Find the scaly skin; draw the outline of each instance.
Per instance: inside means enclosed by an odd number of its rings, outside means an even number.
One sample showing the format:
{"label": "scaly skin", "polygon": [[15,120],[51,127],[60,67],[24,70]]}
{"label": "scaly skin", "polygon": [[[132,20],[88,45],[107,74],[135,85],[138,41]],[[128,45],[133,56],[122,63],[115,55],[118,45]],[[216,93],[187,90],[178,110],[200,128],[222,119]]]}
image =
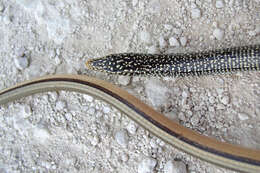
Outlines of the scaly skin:
{"label": "scaly skin", "polygon": [[88,68],[95,70],[104,72],[112,74],[127,75],[131,75],[174,76],[180,76],[195,75],[212,74],[223,73],[235,71],[256,70],[260,70],[260,45],[250,45],[252,46],[237,47],[218,50],[212,51],[193,53],[175,54],[149,54],[131,53],[113,54],[100,58],[92,59],[88,60],[86,64]]}

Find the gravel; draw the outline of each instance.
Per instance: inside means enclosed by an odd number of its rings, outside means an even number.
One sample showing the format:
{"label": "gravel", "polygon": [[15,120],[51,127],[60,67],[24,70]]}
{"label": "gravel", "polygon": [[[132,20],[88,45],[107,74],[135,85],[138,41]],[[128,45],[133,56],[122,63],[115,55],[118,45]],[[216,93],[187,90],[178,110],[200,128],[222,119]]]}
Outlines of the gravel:
{"label": "gravel", "polygon": [[[107,1],[63,0],[54,2],[41,0],[36,1],[30,0],[0,0],[0,7],[0,37],[1,41],[0,54],[0,89],[5,88],[26,80],[45,75],[60,74],[82,74],[91,76],[111,82],[126,90],[168,117],[182,125],[203,134],[219,140],[255,149],[260,149],[259,113],[260,97],[257,93],[260,89],[260,77],[259,72],[241,72],[228,75],[212,75],[201,77],[178,78],[174,77],[163,78],[137,77],[133,78],[107,75],[87,70],[84,62],[90,58],[103,56],[113,53],[133,52],[146,53],[182,53],[253,44],[259,44],[260,36],[259,1],[230,1],[218,0],[197,1],[193,0],[183,1],[161,1],[157,0],[149,1],[137,0],[129,1]],[[112,106],[94,97],[73,92],[58,91],[42,93],[20,99],[0,107],[0,172],[159,172],[169,172],[176,169],[180,172],[217,172],[230,173],[234,172],[200,160],[182,152],[162,141],[141,127]]]}

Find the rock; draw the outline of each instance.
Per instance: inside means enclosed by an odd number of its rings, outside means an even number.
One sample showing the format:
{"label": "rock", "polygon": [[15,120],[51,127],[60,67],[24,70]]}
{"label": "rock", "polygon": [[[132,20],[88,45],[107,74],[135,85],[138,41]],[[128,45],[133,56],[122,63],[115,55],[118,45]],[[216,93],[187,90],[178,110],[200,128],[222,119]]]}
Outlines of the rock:
{"label": "rock", "polygon": [[158,148],[158,146],[155,140],[153,139],[151,139],[149,143],[152,148]]}
{"label": "rock", "polygon": [[166,162],[166,163],[164,167],[164,173],[187,173],[186,165],[181,161],[170,161]]}
{"label": "rock", "polygon": [[158,41],[159,43],[160,48],[163,48],[167,46],[167,43],[163,36],[161,36]]}
{"label": "rock", "polygon": [[100,140],[99,137],[96,135],[92,137],[91,142],[92,145],[95,146],[99,143]]}
{"label": "rock", "polygon": [[217,40],[221,41],[223,39],[224,35],[224,31],[221,29],[217,28],[213,31],[213,35]]}
{"label": "rock", "polygon": [[173,26],[169,24],[165,24],[164,27],[166,30],[170,30],[174,27]]}
{"label": "rock", "polygon": [[199,118],[201,118],[196,115],[195,115],[191,117],[190,121],[193,126],[197,126],[200,120]]}
{"label": "rock", "polygon": [[169,112],[165,114],[165,116],[174,121],[178,123],[179,123],[179,119],[177,113],[178,112],[173,111],[171,112]]}
{"label": "rock", "polygon": [[180,36],[182,34],[182,30],[179,28],[173,28],[172,30],[174,34],[177,34],[175,35]]}
{"label": "rock", "polygon": [[32,112],[31,107],[28,105],[23,105],[19,106],[19,112],[18,110],[19,116],[19,117],[24,118],[26,118],[30,116]]}
{"label": "rock", "polygon": [[87,113],[91,115],[95,114],[96,110],[94,107],[92,107],[88,109]]}
{"label": "rock", "polygon": [[219,8],[219,9],[224,7],[225,5],[223,0],[216,0],[215,6],[217,7],[215,8]]}
{"label": "rock", "polygon": [[106,114],[108,114],[111,110],[112,109],[108,106],[104,106],[103,108],[103,112]]}
{"label": "rock", "polygon": [[130,76],[124,76],[120,75],[118,78],[118,83],[125,86],[129,84],[130,82]]}
{"label": "rock", "polygon": [[138,4],[138,0],[133,0],[132,3],[133,6],[136,6]]}
{"label": "rock", "polygon": [[138,168],[138,173],[152,173],[154,169],[155,165],[156,167],[157,162],[158,161],[152,158],[148,157],[144,159],[139,163]]}
{"label": "rock", "polygon": [[67,113],[66,112],[65,117],[67,121],[72,121],[72,114],[71,113]]}
{"label": "rock", "polygon": [[249,116],[245,113],[238,113],[238,118],[242,121],[249,119]]}
{"label": "rock", "polygon": [[120,129],[122,130],[117,131],[114,136],[116,141],[117,141],[117,143],[123,147],[127,147],[129,138],[126,130],[124,129]]}
{"label": "rock", "polygon": [[167,101],[167,92],[169,91],[168,88],[165,87],[164,84],[157,79],[150,79],[145,85],[145,92],[148,98],[152,104],[153,106],[158,107],[165,104]]}
{"label": "rock", "polygon": [[94,100],[92,96],[85,94],[83,96],[85,100],[86,98],[86,101],[90,102],[94,102],[92,101]]}
{"label": "rock", "polygon": [[189,98],[189,92],[184,90],[182,93],[182,97],[186,99],[188,96]]}
{"label": "rock", "polygon": [[215,102],[215,98],[212,96],[209,97],[209,102],[210,104],[214,104]]}
{"label": "rock", "polygon": [[123,153],[121,157],[121,159],[123,162],[127,162],[129,158],[129,156],[127,154]]}
{"label": "rock", "polygon": [[139,36],[141,41],[147,44],[150,44],[151,42],[151,36],[149,32],[145,31],[141,31]]}
{"label": "rock", "polygon": [[58,100],[60,101],[57,101],[55,106],[56,110],[60,111],[65,109],[65,108],[67,105],[65,101],[64,101]]}
{"label": "rock", "polygon": [[0,3],[0,12],[3,12],[5,8],[4,4],[1,2]]}
{"label": "rock", "polygon": [[217,104],[216,108],[217,110],[221,110],[225,109],[225,105],[221,104]]}
{"label": "rock", "polygon": [[191,5],[190,5],[192,9],[197,8],[197,6],[195,2],[191,2]]}
{"label": "rock", "polygon": [[105,156],[106,158],[110,158],[112,153],[111,149],[109,148],[105,150]]}
{"label": "rock", "polygon": [[9,16],[7,15],[3,17],[3,22],[5,25],[9,25],[12,21],[12,18]]}
{"label": "rock", "polygon": [[148,48],[148,53],[151,54],[158,54],[159,52],[158,47],[155,45],[153,45]]}
{"label": "rock", "polygon": [[137,127],[135,123],[131,121],[130,121],[128,125],[127,124],[127,129],[130,134],[135,134],[137,129]]}
{"label": "rock", "polygon": [[260,25],[257,25],[255,29],[253,30],[248,31],[249,36],[255,36],[259,34],[260,34]]}
{"label": "rock", "polygon": [[193,8],[195,9],[191,9],[191,17],[194,19],[200,18],[201,16],[201,10],[198,8]]}
{"label": "rock", "polygon": [[181,37],[180,40],[180,42],[183,47],[186,46],[187,42],[187,38],[185,37]]}
{"label": "rock", "polygon": [[180,45],[179,41],[174,37],[170,37],[169,40],[169,42],[170,46],[177,47],[181,46]]}
{"label": "rock", "polygon": [[33,131],[33,137],[38,141],[41,143],[46,144],[46,139],[47,141],[50,137],[50,133],[45,129],[41,128],[34,128]]}
{"label": "rock", "polygon": [[222,97],[220,101],[225,105],[227,105],[228,104],[230,100],[228,96],[223,96],[225,97]]}
{"label": "rock", "polygon": [[22,70],[28,67],[29,63],[28,59],[25,55],[24,57],[18,57],[14,59],[14,62],[16,66],[19,70]]}

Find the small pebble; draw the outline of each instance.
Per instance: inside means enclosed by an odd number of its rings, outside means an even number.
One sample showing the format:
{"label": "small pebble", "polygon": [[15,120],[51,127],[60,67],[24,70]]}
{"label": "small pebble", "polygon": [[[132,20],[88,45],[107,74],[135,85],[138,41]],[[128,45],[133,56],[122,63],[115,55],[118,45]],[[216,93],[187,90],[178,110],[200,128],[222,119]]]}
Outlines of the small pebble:
{"label": "small pebble", "polygon": [[170,30],[174,27],[173,26],[169,24],[165,24],[164,27],[166,30]]}
{"label": "small pebble", "polygon": [[29,63],[28,59],[25,55],[24,57],[18,57],[14,59],[14,62],[16,66],[19,70],[22,70],[26,68],[27,66],[28,68]]}
{"label": "small pebble", "polygon": [[243,113],[239,113],[238,116],[238,118],[242,121],[249,119],[249,116],[247,114]]}
{"label": "small pebble", "polygon": [[159,51],[156,45],[153,45],[148,48],[148,53],[151,54],[155,54],[159,53]]}
{"label": "small pebble", "polygon": [[215,111],[214,107],[210,107],[208,108],[209,112],[215,112]]}
{"label": "small pebble", "polygon": [[187,110],[186,113],[187,118],[188,117],[192,117],[193,113],[191,110]]}
{"label": "small pebble", "polygon": [[191,9],[191,17],[194,19],[200,18],[201,16],[201,10],[198,8],[193,8],[195,9]]}
{"label": "small pebble", "polygon": [[26,47],[22,47],[18,49],[17,53],[17,57],[21,57],[25,56],[26,49],[24,48]]}
{"label": "small pebble", "polygon": [[225,5],[223,0],[216,0],[216,4],[215,2],[216,8],[220,8],[219,9],[224,7]]}
{"label": "small pebble", "polygon": [[108,114],[111,110],[112,109],[108,106],[104,106],[103,108],[103,112],[106,114]]}
{"label": "small pebble", "polygon": [[87,113],[91,115],[95,114],[96,110],[94,107],[92,107],[88,109]]}
{"label": "small pebble", "polygon": [[145,31],[141,31],[140,36],[140,40],[145,43],[148,44],[152,43],[151,42],[151,36],[149,32]]}
{"label": "small pebble", "polygon": [[129,158],[129,156],[127,154],[123,153],[121,157],[121,159],[123,162],[127,162]]}
{"label": "small pebble", "polygon": [[157,160],[156,160],[152,158],[148,157],[144,159],[139,163],[138,168],[138,173],[152,173],[157,163]]}
{"label": "small pebble", "polygon": [[107,149],[106,148],[105,153],[106,158],[110,158],[112,153],[112,150],[111,149]]}
{"label": "small pebble", "polygon": [[221,98],[221,102],[225,105],[227,105],[228,104],[230,100],[228,96],[225,96]]}
{"label": "small pebble", "polygon": [[169,90],[160,80],[156,79],[149,79],[147,83],[145,85],[145,92],[149,100],[152,104],[153,106],[158,107],[167,103],[168,94],[167,96],[167,94]]}
{"label": "small pebble", "polygon": [[179,28],[173,28],[172,30],[174,34],[177,34],[175,35],[180,36],[182,34],[182,30]]}
{"label": "small pebble", "polygon": [[151,139],[150,142],[149,142],[151,147],[154,148],[158,148],[158,146],[155,140],[153,139]]}
{"label": "small pebble", "polygon": [[1,1],[0,3],[0,12],[3,12],[5,8],[3,3]]}
{"label": "small pebble", "polygon": [[209,97],[209,102],[210,104],[214,104],[215,102],[215,98],[212,96]]}
{"label": "small pebble", "polygon": [[71,121],[72,121],[72,114],[70,113],[66,113],[65,116],[66,120]]}
{"label": "small pebble", "polygon": [[66,106],[66,102],[64,101],[58,100],[60,101],[57,101],[55,106],[56,110],[61,111],[59,110],[64,110]]}
{"label": "small pebble", "polygon": [[260,25],[256,26],[256,28],[254,30],[248,31],[249,36],[255,36],[259,34],[260,34]]}
{"label": "small pebble", "polygon": [[116,132],[114,138],[115,136],[115,139],[119,145],[121,145],[123,147],[127,147],[129,138],[126,130],[125,129],[121,129],[123,130],[120,130]]}
{"label": "small pebble", "polygon": [[46,168],[49,169],[51,168],[51,163],[49,162],[42,162],[41,165]]}
{"label": "small pebble", "polygon": [[174,121],[178,123],[180,123],[179,120],[178,115],[177,117],[177,112],[171,111],[173,112],[169,112],[165,114],[165,116]]}
{"label": "small pebble", "polygon": [[8,16],[4,16],[3,19],[4,24],[8,25],[9,24],[11,23],[11,18]]}
{"label": "small pebble", "polygon": [[193,2],[191,2],[191,7],[192,9],[197,8],[197,5]]}
{"label": "small pebble", "polygon": [[217,104],[216,109],[221,110],[225,109],[225,105],[221,104]]}
{"label": "small pebble", "polygon": [[219,39],[219,41],[223,39],[224,35],[224,31],[221,29],[217,28],[213,31],[213,35],[218,41]]}
{"label": "small pebble", "polygon": [[193,126],[197,126],[199,122],[199,120],[200,120],[198,116],[195,115],[191,117],[190,121]]}
{"label": "small pebble", "polygon": [[37,128],[33,129],[33,137],[38,141],[44,144],[46,144],[46,142],[50,137],[50,136],[49,132],[45,129],[40,128]]}
{"label": "small pebble", "polygon": [[92,96],[85,94],[83,96],[85,100],[86,98],[86,101],[90,102],[94,102],[92,101],[94,100]]}
{"label": "small pebble", "polygon": [[159,43],[160,48],[163,48],[167,46],[167,43],[163,36],[161,36],[158,41]]}
{"label": "small pebble", "polygon": [[19,116],[23,118],[26,118],[30,116],[32,112],[31,107],[28,105],[21,105],[20,107],[19,105],[19,109],[18,113],[19,111]]}
{"label": "small pebble", "polygon": [[187,173],[186,165],[181,161],[170,161],[166,162],[166,163],[164,167],[164,173]]}
{"label": "small pebble", "polygon": [[130,76],[122,76],[121,74],[118,78],[118,83],[124,86],[128,85],[130,82],[130,78],[131,80]]}
{"label": "small pebble", "polygon": [[182,93],[182,97],[185,98],[187,98],[189,95],[188,91],[183,91]]}
{"label": "small pebble", "polygon": [[170,46],[177,47],[181,46],[180,45],[179,41],[174,37],[170,37],[169,40],[169,42]]}
{"label": "small pebble", "polygon": [[258,24],[255,29],[255,31],[257,35],[260,34],[260,24]]}
{"label": "small pebble", "polygon": [[135,134],[137,129],[137,127],[135,123],[131,121],[130,121],[128,125],[127,124],[127,129],[130,134]]}
{"label": "small pebble", "polygon": [[187,42],[187,37],[181,37],[180,40],[181,45],[184,47],[186,46]]}
{"label": "small pebble", "polygon": [[49,100],[49,101],[54,102],[58,99],[58,95],[57,92],[49,92],[48,94],[49,98],[48,96]]}
{"label": "small pebble", "polygon": [[218,26],[218,24],[215,20],[212,24],[213,27],[217,28]]}
{"label": "small pebble", "polygon": [[99,136],[93,136],[91,140],[91,144],[94,146],[96,146],[99,142],[100,141],[98,137]]}
{"label": "small pebble", "polygon": [[252,31],[248,31],[248,35],[251,36],[256,36],[256,34],[255,30],[250,30]]}
{"label": "small pebble", "polygon": [[138,2],[138,0],[133,0],[132,3],[133,6],[136,6]]}

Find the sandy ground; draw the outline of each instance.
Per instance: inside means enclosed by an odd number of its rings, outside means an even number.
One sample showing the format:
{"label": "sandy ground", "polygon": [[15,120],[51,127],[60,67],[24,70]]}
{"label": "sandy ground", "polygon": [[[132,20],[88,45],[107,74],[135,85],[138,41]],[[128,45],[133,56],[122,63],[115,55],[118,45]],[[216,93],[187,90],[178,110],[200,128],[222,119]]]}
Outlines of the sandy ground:
{"label": "sandy ground", "polygon": [[[175,121],[202,134],[224,141],[255,149],[260,149],[260,72],[235,73],[230,75],[219,75],[199,77],[176,78],[172,77],[162,78],[107,76],[108,75],[87,70],[84,63],[89,58],[104,56],[111,53],[133,52],[152,53],[170,53],[200,51],[212,49],[260,43],[260,0],[207,0],[203,1],[157,0],[146,1],[140,0],[102,0],[96,1],[76,0],[62,0],[58,1],[44,0],[0,0],[0,89],[5,88],[22,81],[50,74],[82,74],[92,76],[109,81],[123,88]],[[207,172],[234,172],[202,161],[184,153],[168,145],[133,122],[117,110],[106,103],[89,96],[77,93],[60,91],[44,93],[24,98],[0,107],[0,172],[137,172],[141,173],[150,172],[178,172],[202,173]]]}

